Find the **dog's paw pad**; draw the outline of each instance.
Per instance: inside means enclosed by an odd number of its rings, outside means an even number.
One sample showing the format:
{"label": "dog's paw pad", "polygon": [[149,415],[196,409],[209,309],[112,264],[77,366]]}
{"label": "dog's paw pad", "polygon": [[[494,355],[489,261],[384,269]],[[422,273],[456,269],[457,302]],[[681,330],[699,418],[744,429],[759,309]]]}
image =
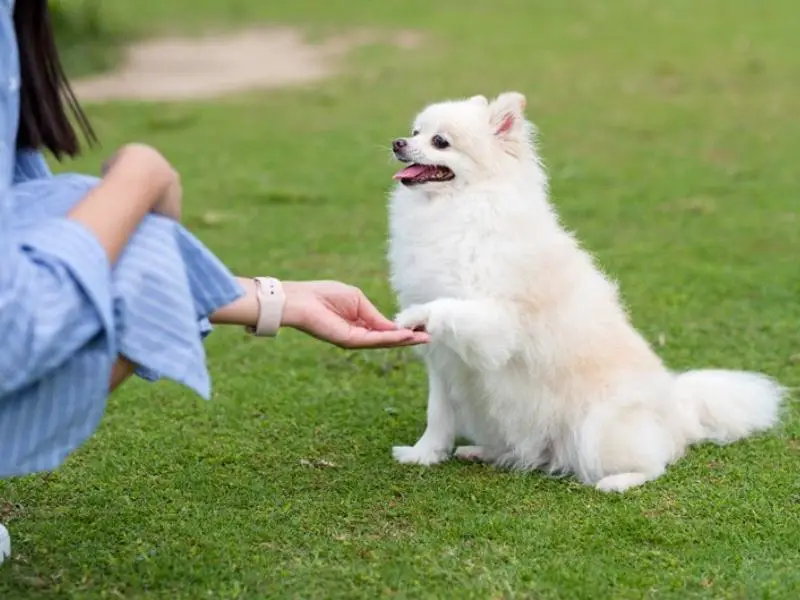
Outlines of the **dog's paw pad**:
{"label": "dog's paw pad", "polygon": [[423,447],[413,446],[395,446],[392,451],[393,456],[396,461],[402,464],[417,464],[427,466],[439,463],[445,460],[448,456],[447,451],[438,451]]}

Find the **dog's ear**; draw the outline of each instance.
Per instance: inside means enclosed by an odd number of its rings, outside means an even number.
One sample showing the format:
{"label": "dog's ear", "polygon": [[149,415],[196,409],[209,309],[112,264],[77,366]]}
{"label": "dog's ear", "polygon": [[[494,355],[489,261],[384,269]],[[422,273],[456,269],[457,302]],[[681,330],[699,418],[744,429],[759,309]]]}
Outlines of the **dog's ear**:
{"label": "dog's ear", "polygon": [[488,106],[488,99],[483,95],[475,95],[470,98],[469,101],[476,104],[484,106]]}
{"label": "dog's ear", "polygon": [[523,124],[526,99],[523,94],[516,92],[507,92],[500,94],[490,105],[491,123],[497,136],[504,136],[516,131],[519,131]]}

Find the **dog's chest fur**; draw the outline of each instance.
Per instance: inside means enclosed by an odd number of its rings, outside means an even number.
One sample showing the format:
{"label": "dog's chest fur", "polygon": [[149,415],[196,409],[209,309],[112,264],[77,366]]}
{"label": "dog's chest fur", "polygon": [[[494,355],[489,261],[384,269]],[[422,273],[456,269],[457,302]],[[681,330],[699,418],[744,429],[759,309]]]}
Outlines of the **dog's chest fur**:
{"label": "dog's chest fur", "polygon": [[465,298],[490,295],[495,277],[492,266],[496,263],[495,256],[503,249],[497,237],[498,224],[485,195],[461,195],[429,199],[412,190],[398,189],[391,199],[389,257],[392,285],[398,297],[401,308],[429,302],[441,298]]}

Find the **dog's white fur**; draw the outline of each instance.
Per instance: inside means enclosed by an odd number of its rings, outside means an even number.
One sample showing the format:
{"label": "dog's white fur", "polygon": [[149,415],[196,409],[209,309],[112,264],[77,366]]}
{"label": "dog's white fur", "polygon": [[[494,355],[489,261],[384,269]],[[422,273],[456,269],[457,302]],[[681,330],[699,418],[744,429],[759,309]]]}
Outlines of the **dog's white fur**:
{"label": "dog's white fur", "polygon": [[[547,197],[547,179],[534,143],[534,127],[524,116],[525,96],[508,91],[491,102],[482,96],[430,105],[416,118],[404,157],[418,163],[444,165],[456,173],[454,180],[407,187],[399,184],[390,199],[390,259],[392,281],[402,309],[396,320],[401,327],[426,327],[432,342],[420,349],[429,375],[427,429],[415,445],[395,447],[392,454],[398,462],[431,465],[450,458],[457,436],[476,445],[455,448],[455,457],[519,469],[541,469],[554,474],[572,473],[581,481],[604,491],[623,491],[659,477],[692,443],[709,440],[725,444],[776,424],[785,389],[762,374],[723,370],[701,370],[677,374],[670,372],[630,323],[615,284],[603,274],[571,234],[562,227]],[[440,151],[430,143],[433,135],[441,135],[452,145]]]}

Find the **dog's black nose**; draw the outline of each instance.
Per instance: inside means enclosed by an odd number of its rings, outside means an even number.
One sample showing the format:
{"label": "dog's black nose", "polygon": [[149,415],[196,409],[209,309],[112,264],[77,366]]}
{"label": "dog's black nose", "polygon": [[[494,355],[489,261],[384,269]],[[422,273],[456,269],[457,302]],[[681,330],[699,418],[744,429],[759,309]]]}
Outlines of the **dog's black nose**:
{"label": "dog's black nose", "polygon": [[399,152],[403,150],[408,144],[407,140],[401,138],[397,138],[392,143],[392,147],[394,152]]}

